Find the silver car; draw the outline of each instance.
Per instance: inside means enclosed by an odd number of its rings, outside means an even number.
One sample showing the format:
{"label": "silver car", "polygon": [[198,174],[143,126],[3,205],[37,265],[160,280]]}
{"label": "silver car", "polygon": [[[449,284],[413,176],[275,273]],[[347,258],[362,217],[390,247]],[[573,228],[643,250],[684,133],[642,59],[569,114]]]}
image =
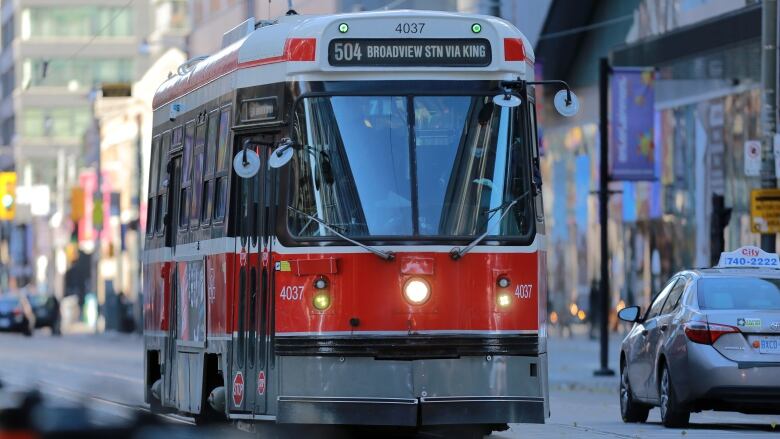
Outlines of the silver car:
{"label": "silver car", "polygon": [[690,413],[705,410],[720,410],[759,414],[780,414],[780,270],[761,268],[714,268],[684,271],[674,275],[653,300],[649,309],[643,315],[638,307],[625,308],[618,313],[621,319],[635,324],[622,343],[620,355],[620,399],[622,419],[626,422],[645,422],[652,406],[660,407],[662,422],[666,427],[681,427],[688,424]]}

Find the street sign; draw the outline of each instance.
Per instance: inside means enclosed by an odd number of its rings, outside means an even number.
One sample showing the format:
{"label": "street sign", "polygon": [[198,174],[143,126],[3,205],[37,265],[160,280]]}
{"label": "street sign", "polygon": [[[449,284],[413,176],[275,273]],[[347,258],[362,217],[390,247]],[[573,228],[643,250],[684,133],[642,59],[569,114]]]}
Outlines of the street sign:
{"label": "street sign", "polygon": [[747,140],[744,145],[744,171],[746,176],[760,176],[761,170],[761,142],[758,140]]}
{"label": "street sign", "polygon": [[780,189],[755,189],[751,191],[750,209],[751,221],[751,230],[755,233],[780,233]]}
{"label": "street sign", "polygon": [[242,372],[238,371],[235,376],[233,380],[233,385],[232,396],[235,407],[240,407],[243,401],[244,393],[244,380]]}

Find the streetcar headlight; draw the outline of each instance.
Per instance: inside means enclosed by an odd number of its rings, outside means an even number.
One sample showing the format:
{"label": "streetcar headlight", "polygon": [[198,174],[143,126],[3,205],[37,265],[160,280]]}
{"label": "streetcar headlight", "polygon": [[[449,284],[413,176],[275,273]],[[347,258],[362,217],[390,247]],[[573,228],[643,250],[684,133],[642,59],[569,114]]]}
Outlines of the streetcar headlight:
{"label": "streetcar headlight", "polygon": [[320,291],[314,295],[312,305],[313,303],[314,308],[320,311],[326,310],[330,306],[331,302],[331,298],[327,291]]}
{"label": "streetcar headlight", "polygon": [[500,308],[506,308],[510,306],[511,304],[511,295],[507,293],[501,293],[497,295],[497,303]]}
{"label": "streetcar headlight", "polygon": [[425,280],[418,278],[412,278],[405,283],[404,290],[404,294],[407,300],[412,304],[419,305],[427,301],[430,296],[430,287]]}

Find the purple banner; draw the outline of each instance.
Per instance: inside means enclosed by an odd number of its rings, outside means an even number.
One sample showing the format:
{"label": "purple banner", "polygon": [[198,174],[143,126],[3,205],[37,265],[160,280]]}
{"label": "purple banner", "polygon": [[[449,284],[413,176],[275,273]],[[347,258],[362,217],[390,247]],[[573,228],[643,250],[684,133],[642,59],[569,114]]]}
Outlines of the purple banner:
{"label": "purple banner", "polygon": [[615,68],[611,77],[610,136],[610,149],[611,179],[616,180],[640,181],[647,180],[655,180],[654,121],[654,73],[652,69],[623,68]]}

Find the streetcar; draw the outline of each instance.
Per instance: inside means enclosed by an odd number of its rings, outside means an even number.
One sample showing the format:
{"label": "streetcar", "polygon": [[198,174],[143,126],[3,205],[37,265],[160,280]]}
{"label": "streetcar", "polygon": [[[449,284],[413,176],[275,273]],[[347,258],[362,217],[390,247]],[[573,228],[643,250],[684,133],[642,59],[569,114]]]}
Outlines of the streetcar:
{"label": "streetcar", "polygon": [[490,430],[505,428],[507,423],[543,423],[549,415],[546,338],[546,251],[534,90],[542,82],[560,86],[553,102],[566,117],[577,112],[577,98],[562,81],[534,81],[532,45],[512,24],[494,17],[423,11],[388,11],[305,17],[292,12],[271,22],[251,19],[223,35],[223,49],[208,57],[189,61],[162,84],[155,95],[145,245],[143,256],[145,401],[155,410],[188,414],[198,421],[227,420],[235,423],[326,424],[423,428],[429,426],[470,424]]}

